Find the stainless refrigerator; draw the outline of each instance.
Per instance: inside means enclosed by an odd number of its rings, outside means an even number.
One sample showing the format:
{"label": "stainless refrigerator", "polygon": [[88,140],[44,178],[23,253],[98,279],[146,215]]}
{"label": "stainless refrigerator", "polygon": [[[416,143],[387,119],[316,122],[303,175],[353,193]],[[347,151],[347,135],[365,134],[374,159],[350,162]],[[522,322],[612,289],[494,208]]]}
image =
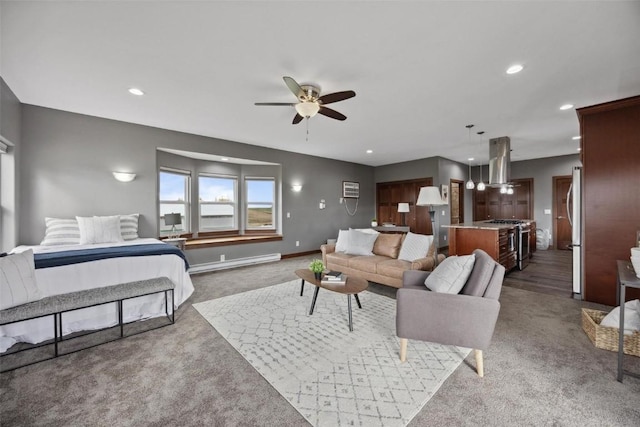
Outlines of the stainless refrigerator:
{"label": "stainless refrigerator", "polygon": [[567,205],[567,210],[569,221],[572,228],[572,242],[573,260],[572,271],[573,297],[576,299],[583,299],[583,261],[582,238],[581,199],[581,194],[582,188],[581,184],[582,174],[582,167],[574,167],[572,174],[572,182],[568,192],[566,201]]}

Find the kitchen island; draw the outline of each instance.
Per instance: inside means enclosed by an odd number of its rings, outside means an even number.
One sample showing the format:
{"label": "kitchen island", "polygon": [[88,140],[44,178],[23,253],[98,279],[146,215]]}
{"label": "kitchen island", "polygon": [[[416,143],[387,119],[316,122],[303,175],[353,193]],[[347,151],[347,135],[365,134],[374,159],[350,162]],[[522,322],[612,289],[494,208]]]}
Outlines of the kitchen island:
{"label": "kitchen island", "polygon": [[[512,223],[492,223],[485,221],[474,222],[448,225],[443,227],[449,228],[449,255],[468,255],[478,248],[483,250],[504,267],[508,271],[518,265],[518,251],[523,256],[529,257],[529,234],[521,246],[519,240],[520,225]],[[526,220],[520,220],[524,223],[535,228],[535,222]]]}

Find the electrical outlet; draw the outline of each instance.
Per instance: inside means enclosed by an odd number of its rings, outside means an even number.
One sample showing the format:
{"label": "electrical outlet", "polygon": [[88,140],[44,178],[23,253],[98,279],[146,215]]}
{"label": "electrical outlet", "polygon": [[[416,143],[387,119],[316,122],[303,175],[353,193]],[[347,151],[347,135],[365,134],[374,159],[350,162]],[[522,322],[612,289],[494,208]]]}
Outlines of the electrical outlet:
{"label": "electrical outlet", "polygon": [[291,216],[290,212],[287,212],[286,215],[287,218],[290,218]]}
{"label": "electrical outlet", "polygon": [[339,202],[341,204],[343,204],[344,200],[344,198],[342,197],[340,197]]}
{"label": "electrical outlet", "polygon": [[445,242],[447,239],[447,235],[444,235],[443,238]]}
{"label": "electrical outlet", "polygon": [[220,257],[220,261],[225,261],[226,259],[226,258],[225,254],[221,254]]}
{"label": "electrical outlet", "polygon": [[445,216],[445,210],[442,210],[442,216]]}
{"label": "electrical outlet", "polygon": [[299,247],[300,242],[298,241],[296,241],[296,247]]}

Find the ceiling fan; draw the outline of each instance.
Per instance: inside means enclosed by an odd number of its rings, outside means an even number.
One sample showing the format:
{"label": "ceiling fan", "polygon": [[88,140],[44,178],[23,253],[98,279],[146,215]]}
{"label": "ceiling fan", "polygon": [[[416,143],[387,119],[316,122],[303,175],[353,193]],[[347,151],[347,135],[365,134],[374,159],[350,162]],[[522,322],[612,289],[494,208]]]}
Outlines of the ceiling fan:
{"label": "ceiling fan", "polygon": [[292,124],[297,124],[301,122],[303,118],[309,118],[314,116],[318,113],[334,119],[343,121],[346,120],[346,116],[324,105],[337,102],[355,97],[355,92],[351,90],[332,93],[320,96],[320,88],[310,84],[299,85],[292,77],[285,76],[283,78],[286,84],[293,94],[298,98],[299,102],[295,103],[254,103],[258,106],[293,106],[297,112],[293,119]]}

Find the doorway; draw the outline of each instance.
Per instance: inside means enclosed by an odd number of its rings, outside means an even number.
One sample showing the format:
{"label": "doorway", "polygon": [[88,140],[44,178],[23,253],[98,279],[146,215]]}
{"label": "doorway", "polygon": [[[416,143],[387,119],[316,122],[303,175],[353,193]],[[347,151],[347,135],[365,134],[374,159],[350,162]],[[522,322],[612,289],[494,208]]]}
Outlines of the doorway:
{"label": "doorway", "polygon": [[464,183],[463,181],[451,179],[450,182],[450,201],[451,205],[450,214],[450,224],[459,224],[464,222]]}
{"label": "doorway", "polygon": [[572,242],[572,228],[569,221],[567,206],[567,195],[572,182],[572,176],[554,176],[553,178],[553,233],[552,238],[555,243],[554,248],[560,250],[570,250]]}

